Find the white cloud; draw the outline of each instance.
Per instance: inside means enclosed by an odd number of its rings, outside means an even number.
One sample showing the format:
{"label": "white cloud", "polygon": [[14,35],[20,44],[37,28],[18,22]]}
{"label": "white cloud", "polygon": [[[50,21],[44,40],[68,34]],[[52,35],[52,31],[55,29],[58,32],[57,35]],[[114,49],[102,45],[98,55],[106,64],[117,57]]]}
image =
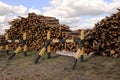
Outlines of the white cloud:
{"label": "white cloud", "polygon": [[75,29],[74,30],[78,28],[75,28],[79,26],[78,22],[79,23],[81,20],[81,18],[79,17],[75,17],[71,18],[58,18],[60,19],[60,23],[65,24],[69,26],[72,26],[71,29]]}
{"label": "white cloud", "polygon": [[105,17],[99,16],[97,17],[89,18],[85,18],[81,20],[80,24],[81,25],[77,27],[79,28],[83,28],[86,29],[90,28],[88,29],[92,29],[97,22],[104,18]]}
{"label": "white cloud", "polygon": [[[51,7],[44,10],[46,10],[45,15],[55,16],[70,17],[68,16],[74,17],[83,16],[94,15],[92,16],[102,14],[106,11],[104,11],[104,6],[107,4],[102,0],[51,0],[50,2],[52,6],[49,6]],[[58,4],[59,1],[59,6]]]}
{"label": "white cloud", "polygon": [[16,18],[16,16],[21,15],[25,15],[25,14],[27,10],[27,8],[21,5],[17,6],[12,6],[4,3],[0,1],[0,33],[4,33],[5,29],[8,29],[9,27],[9,26],[8,22],[14,18]]}
{"label": "white cloud", "polygon": [[105,17],[99,16],[98,17],[88,18],[75,17],[69,18],[58,18],[60,19],[60,23],[66,24],[72,27],[69,27],[73,30],[82,29],[82,28],[86,29],[90,28],[88,29],[92,29],[93,28],[95,23],[96,23]]}
{"label": "white cloud", "polygon": [[114,1],[105,6],[105,8],[106,6],[105,11],[109,13],[113,13],[117,11],[117,10],[115,9],[120,8],[120,0],[111,0]]}
{"label": "white cloud", "polygon": [[5,16],[0,16],[0,23],[4,23],[8,18],[8,17],[4,15]]}
{"label": "white cloud", "polygon": [[25,7],[21,5],[15,6],[9,5],[5,3],[4,4],[1,0],[0,3],[0,33],[4,33],[6,28],[7,29],[11,26],[7,23],[13,19],[17,18],[17,16],[21,16],[26,17],[28,12],[34,12],[38,14],[42,13],[39,11],[41,10],[31,8],[29,9],[28,9]]}
{"label": "white cloud", "polygon": [[52,4],[52,6],[56,6],[54,7],[61,5],[61,0],[53,0],[49,2],[51,3],[49,4]]}
{"label": "white cloud", "polygon": [[41,14],[41,11],[38,9],[31,8],[27,11],[30,13],[35,12],[33,13],[40,14]]}
{"label": "white cloud", "polygon": [[[115,9],[120,8],[120,0],[113,0],[110,2],[109,3],[104,0],[50,0],[50,2],[51,6],[46,7],[43,9],[47,11],[44,12],[44,15],[51,16],[53,16],[61,19],[61,21],[60,19],[61,23],[65,23],[71,26],[71,29],[77,29],[82,27],[83,28],[93,28],[94,24],[95,23],[104,17],[105,14],[109,14],[113,13],[117,11],[117,10]],[[84,17],[86,16],[92,16],[89,18],[82,18],[80,17]]]}
{"label": "white cloud", "polygon": [[[42,14],[44,15],[58,17],[56,18],[60,19],[60,21],[61,23],[69,25],[72,28],[70,29],[75,29],[73,30],[80,28],[93,28],[94,24],[105,16],[106,16],[106,14],[108,15],[117,11],[117,10],[115,9],[120,8],[120,0],[111,0],[111,2],[107,2],[104,0],[50,0],[50,6],[47,6],[43,8],[46,11],[42,12],[38,9],[31,8],[29,9],[24,6],[20,5],[16,6],[9,5],[0,1],[0,30],[2,34],[4,31],[4,29],[9,28],[8,21],[12,20],[13,18],[17,18],[17,16],[22,16],[26,17],[27,13],[30,12],[34,12],[38,14]],[[86,17],[86,16],[91,16],[87,18]]]}
{"label": "white cloud", "polygon": [[27,8],[21,5],[17,6],[11,6],[4,3],[0,1],[0,12],[1,10],[0,15],[4,15],[15,14],[24,14],[26,12]]}

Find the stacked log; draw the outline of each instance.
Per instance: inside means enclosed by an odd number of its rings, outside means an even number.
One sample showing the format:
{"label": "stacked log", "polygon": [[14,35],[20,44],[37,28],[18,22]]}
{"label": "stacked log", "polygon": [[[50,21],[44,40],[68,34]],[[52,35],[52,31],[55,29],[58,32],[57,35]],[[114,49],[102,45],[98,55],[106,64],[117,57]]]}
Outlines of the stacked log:
{"label": "stacked log", "polygon": [[86,38],[86,44],[85,42],[86,52],[89,53],[93,53],[93,52],[97,54],[103,55],[104,56],[108,56],[119,57],[120,55],[120,11],[115,14],[113,14],[109,17],[107,17],[103,19],[99,22],[96,24],[95,25],[95,26],[91,32],[90,34],[91,34],[90,36]]}
{"label": "stacked log", "polygon": [[[29,48],[29,50],[39,50],[44,46],[47,39],[47,32],[50,31],[51,33],[51,38],[64,39],[78,39],[81,31],[80,29],[75,31],[70,30],[69,27],[70,26],[60,24],[58,19],[57,19],[54,17],[50,17],[41,15],[37,15],[34,13],[29,13],[27,18],[19,16],[19,18],[14,20],[8,23],[11,25],[9,30],[5,31],[10,35],[9,38],[12,39],[22,39],[22,35],[25,31],[26,32],[28,36],[27,37],[27,44]],[[106,17],[106,18],[101,20],[100,22],[96,23],[94,28],[91,30],[85,30],[85,33],[89,33],[89,37],[88,35],[85,39],[85,52],[89,54],[93,53],[105,56],[109,56],[118,57],[120,56],[120,11],[115,14],[111,15],[110,17]],[[54,43],[56,44],[51,43],[51,50],[57,51],[58,50],[63,50],[63,49],[67,51],[72,51],[76,52],[78,48],[79,44],[77,43]],[[13,49],[14,49],[19,45],[15,44],[10,44],[9,46]],[[70,33],[78,33],[74,35],[69,34]]]}
{"label": "stacked log", "polygon": [[0,45],[1,47],[4,41],[4,35],[0,35]]}
{"label": "stacked log", "polygon": [[[60,24],[59,25],[59,20],[54,17],[43,16],[41,15],[37,15],[34,13],[30,13],[29,12],[28,17],[25,18],[20,16],[19,17],[18,19],[14,19],[14,20],[8,23],[11,25],[9,30],[6,31],[6,33],[8,33],[10,39],[18,39],[22,40],[22,35],[25,31],[26,32],[28,36],[27,37],[27,44],[29,48],[29,50],[39,50],[44,46],[47,39],[47,32],[50,31],[51,33],[51,38],[65,39],[69,37],[69,36],[66,31],[65,33],[64,30],[71,31],[68,26]],[[52,45],[51,48],[52,50],[63,49],[64,49],[64,45],[66,44],[59,44],[56,48],[56,45],[50,44]],[[15,49],[16,48],[18,44],[17,45],[14,43],[9,45],[12,49]],[[57,42],[56,44],[58,44]]]}

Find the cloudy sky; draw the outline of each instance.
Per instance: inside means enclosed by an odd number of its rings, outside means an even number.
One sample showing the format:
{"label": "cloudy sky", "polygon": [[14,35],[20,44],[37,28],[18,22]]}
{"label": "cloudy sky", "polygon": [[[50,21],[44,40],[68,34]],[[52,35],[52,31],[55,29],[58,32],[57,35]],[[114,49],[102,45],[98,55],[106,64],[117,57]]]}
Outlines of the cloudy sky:
{"label": "cloudy sky", "polygon": [[27,16],[27,14],[31,12],[35,12],[37,14],[41,14],[47,16],[53,16],[58,18],[59,20],[60,18],[60,23],[69,25],[71,29],[75,29],[84,28],[93,28],[95,23],[99,21],[106,16],[108,16],[117,11],[117,10],[115,9],[120,8],[120,0],[0,0],[0,33],[4,33],[4,30],[9,28],[8,20],[9,21],[10,21],[18,16]]}

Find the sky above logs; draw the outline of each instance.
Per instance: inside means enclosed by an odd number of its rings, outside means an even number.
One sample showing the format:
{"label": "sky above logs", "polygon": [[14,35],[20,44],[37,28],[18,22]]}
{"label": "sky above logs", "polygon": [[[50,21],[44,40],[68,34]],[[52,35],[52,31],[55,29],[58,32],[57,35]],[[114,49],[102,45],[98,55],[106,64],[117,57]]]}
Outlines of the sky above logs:
{"label": "sky above logs", "polygon": [[21,16],[26,17],[28,13],[34,12],[34,13],[47,16],[52,16],[58,18],[61,24],[65,24],[70,26],[70,28],[74,30],[83,28],[85,29],[90,28],[90,29],[94,27],[94,24],[98,22],[103,18],[117,12],[117,8],[120,8],[120,0],[0,0],[0,33],[4,33],[5,29],[9,29],[10,25],[7,23],[13,19],[17,18],[17,16]]}

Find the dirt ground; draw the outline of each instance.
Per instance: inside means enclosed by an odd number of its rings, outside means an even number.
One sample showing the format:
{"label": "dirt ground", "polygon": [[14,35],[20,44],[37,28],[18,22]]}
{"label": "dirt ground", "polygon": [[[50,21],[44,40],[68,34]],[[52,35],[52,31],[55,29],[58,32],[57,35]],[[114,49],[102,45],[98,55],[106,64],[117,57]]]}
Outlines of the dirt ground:
{"label": "dirt ground", "polygon": [[[50,59],[48,59],[44,56],[39,62],[40,63],[36,64],[33,63],[35,59],[37,54],[32,55],[29,52],[30,56],[24,57],[21,53],[17,55],[10,61],[7,60],[8,56],[4,52],[0,52],[0,80],[120,80],[120,58],[103,57],[101,56],[94,56],[90,58],[84,62],[78,62],[75,70],[71,70],[73,64],[74,58],[70,57],[62,56],[55,57]],[[56,55],[51,55],[54,56]],[[32,53],[34,53],[33,51]]]}

